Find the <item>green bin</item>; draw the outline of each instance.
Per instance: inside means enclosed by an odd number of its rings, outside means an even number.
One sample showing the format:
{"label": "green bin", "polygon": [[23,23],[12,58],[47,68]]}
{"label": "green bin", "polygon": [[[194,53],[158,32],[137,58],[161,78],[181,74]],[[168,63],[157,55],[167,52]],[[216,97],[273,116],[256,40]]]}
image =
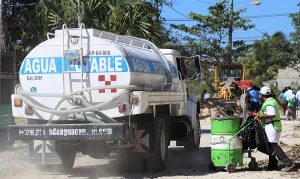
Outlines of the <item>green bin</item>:
{"label": "green bin", "polygon": [[237,166],[242,166],[243,164],[243,158],[242,141],[237,136],[233,137],[238,131],[239,133],[241,122],[242,122],[242,118],[236,117],[221,117],[219,118],[213,118],[211,121],[211,159],[214,166],[219,167],[226,167],[227,169],[228,164],[234,165],[234,167]]}

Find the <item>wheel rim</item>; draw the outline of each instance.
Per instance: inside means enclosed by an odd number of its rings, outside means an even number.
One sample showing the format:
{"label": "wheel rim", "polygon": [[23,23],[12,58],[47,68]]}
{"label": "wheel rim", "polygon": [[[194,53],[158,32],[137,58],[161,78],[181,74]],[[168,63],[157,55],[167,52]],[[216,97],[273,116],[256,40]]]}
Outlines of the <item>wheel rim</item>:
{"label": "wheel rim", "polygon": [[166,152],[166,148],[165,145],[166,147],[165,133],[163,129],[161,132],[160,140],[160,144],[161,150],[160,151],[162,160],[166,159],[165,158]]}

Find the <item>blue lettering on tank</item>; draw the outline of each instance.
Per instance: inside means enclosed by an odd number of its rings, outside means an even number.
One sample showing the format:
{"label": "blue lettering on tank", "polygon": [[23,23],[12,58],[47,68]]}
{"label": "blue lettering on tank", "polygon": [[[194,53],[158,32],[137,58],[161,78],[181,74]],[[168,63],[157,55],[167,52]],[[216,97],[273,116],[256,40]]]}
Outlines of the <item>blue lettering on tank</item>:
{"label": "blue lettering on tank", "polygon": [[140,59],[136,58],[128,57],[128,59],[127,61],[131,72],[149,73],[156,74],[165,75],[167,70],[165,66],[162,62],[158,61],[144,59]]}
{"label": "blue lettering on tank", "polygon": [[[125,58],[121,56],[88,56],[83,58],[83,66],[82,64],[83,73],[89,73],[110,72],[128,72],[128,69]],[[40,57],[38,58],[26,58],[23,62],[20,71],[21,74],[53,74],[62,73],[63,66],[61,57]],[[64,72],[81,72],[81,63],[79,59],[69,60],[64,59]]]}
{"label": "blue lettering on tank", "polygon": [[[83,73],[116,72],[128,72],[129,70],[133,72],[147,73],[165,75],[167,70],[164,63],[160,61],[149,60],[145,59],[129,58],[127,60],[122,56],[87,56],[83,58],[83,63],[82,67]],[[23,62],[20,70],[20,74],[54,74],[66,72],[81,72],[81,63],[79,59],[70,60],[64,59],[64,61],[62,57],[41,57],[37,58],[26,58]],[[177,76],[177,73],[175,67],[173,69],[171,64],[171,72],[172,76]]]}
{"label": "blue lettering on tank", "polygon": [[61,73],[62,69],[62,65],[61,58],[54,57],[50,57],[48,58],[26,58],[23,62],[20,71],[21,74],[50,74]]}

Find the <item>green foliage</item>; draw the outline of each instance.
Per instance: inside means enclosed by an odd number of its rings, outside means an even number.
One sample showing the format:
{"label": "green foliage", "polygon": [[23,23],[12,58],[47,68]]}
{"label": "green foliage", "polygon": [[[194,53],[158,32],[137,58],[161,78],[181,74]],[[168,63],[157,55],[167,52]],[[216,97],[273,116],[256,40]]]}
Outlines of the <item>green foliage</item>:
{"label": "green foliage", "polygon": [[[295,32],[292,32],[290,35],[292,40],[293,50],[294,48],[294,53],[295,57],[293,58],[297,58],[300,59],[300,2],[297,6],[299,7],[299,12],[296,13],[292,13],[290,16],[292,20],[292,25],[294,26]],[[300,69],[299,65],[293,67],[299,71]]]}
{"label": "green foliage", "polygon": [[282,32],[276,32],[270,37],[266,37],[262,40],[255,42],[252,48],[252,52],[245,57],[241,59],[241,63],[246,65],[247,72],[246,77],[251,80],[254,80],[256,85],[262,85],[263,81],[273,80],[278,74],[278,69],[295,66],[298,62],[298,58],[295,57],[293,48],[291,44],[286,39]]}
{"label": "green foliage", "polygon": [[25,1],[19,0],[6,0],[3,3],[2,11],[3,9],[3,27],[5,34],[6,41],[5,46],[7,51],[12,51],[16,52],[16,57],[17,61],[16,68],[19,69],[20,62],[29,51],[44,39],[40,38],[45,34],[41,31],[41,20],[37,16],[37,11],[36,0],[29,0]]}
{"label": "green foliage", "polygon": [[[56,29],[61,29],[62,25],[66,23],[68,27],[78,27],[78,0],[57,0],[53,1],[49,0],[5,0],[4,15],[4,24],[8,24],[6,32],[7,44],[7,51],[16,51],[18,64],[20,64],[20,62],[32,48],[43,41],[47,39],[47,32],[52,32]],[[80,0],[80,10],[81,22],[85,24],[87,28],[93,28],[107,31],[123,35],[130,35],[150,40],[155,43],[158,47],[165,47],[167,42],[169,41],[170,31],[167,31],[163,25],[163,20],[160,15],[161,9],[166,4],[170,5],[169,0],[153,0],[149,1],[139,0]],[[18,4],[22,4],[25,3],[25,5],[16,6]]]}
{"label": "green foliage", "polygon": [[208,93],[212,94],[215,93],[213,85],[213,76],[212,71],[206,71],[207,75],[206,73],[205,76],[198,80],[191,80],[187,82],[187,86],[189,93],[190,94],[199,98],[200,98],[200,96],[203,92],[205,89]]}
{"label": "green foliage", "polygon": [[[159,46],[164,46],[168,39],[168,35],[161,21],[153,18],[157,16],[158,10],[154,8],[154,5],[150,2],[139,0],[82,0],[79,9],[81,20],[88,28],[93,28],[107,31],[123,35],[129,35],[147,39],[155,43]],[[65,22],[70,27],[78,27],[78,0],[61,0],[59,1],[41,1],[40,11],[44,12],[41,17],[48,28],[43,30],[47,31],[61,28]],[[160,1],[160,4],[164,2],[166,1]]]}
{"label": "green foliage", "polygon": [[[291,35],[292,39],[294,43],[299,45],[300,43],[300,14],[300,10],[299,11],[299,12],[295,13],[292,13],[290,16],[292,20],[292,25],[294,26],[295,32],[292,32]],[[300,3],[298,4],[299,10],[300,8]]]}
{"label": "green foliage", "polygon": [[[186,47],[187,49],[195,54],[199,54],[205,58],[214,59],[218,62],[224,62],[228,56],[228,50],[225,44],[228,43],[224,39],[228,38],[228,31],[230,24],[230,11],[228,6],[229,4],[228,0],[223,0],[208,8],[208,15],[202,15],[191,12],[189,15],[190,19],[196,20],[197,24],[193,26],[189,27],[184,24],[177,25],[173,25],[173,27],[184,32],[189,34],[183,38],[187,42]],[[239,15],[245,11],[243,8],[242,10],[238,10],[233,13],[233,29],[240,29],[247,30],[254,27],[254,26],[250,24],[250,20],[242,18]],[[245,45],[244,41],[233,41],[233,56],[236,60],[240,56],[245,55],[247,49]]]}

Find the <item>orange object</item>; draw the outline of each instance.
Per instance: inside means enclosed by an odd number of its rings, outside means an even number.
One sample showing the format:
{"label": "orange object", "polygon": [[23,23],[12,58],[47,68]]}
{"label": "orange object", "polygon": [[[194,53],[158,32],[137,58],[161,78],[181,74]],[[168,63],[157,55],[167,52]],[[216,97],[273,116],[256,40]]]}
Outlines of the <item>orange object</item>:
{"label": "orange object", "polygon": [[22,100],[19,98],[14,98],[14,106],[19,107],[23,106],[22,105]]}

